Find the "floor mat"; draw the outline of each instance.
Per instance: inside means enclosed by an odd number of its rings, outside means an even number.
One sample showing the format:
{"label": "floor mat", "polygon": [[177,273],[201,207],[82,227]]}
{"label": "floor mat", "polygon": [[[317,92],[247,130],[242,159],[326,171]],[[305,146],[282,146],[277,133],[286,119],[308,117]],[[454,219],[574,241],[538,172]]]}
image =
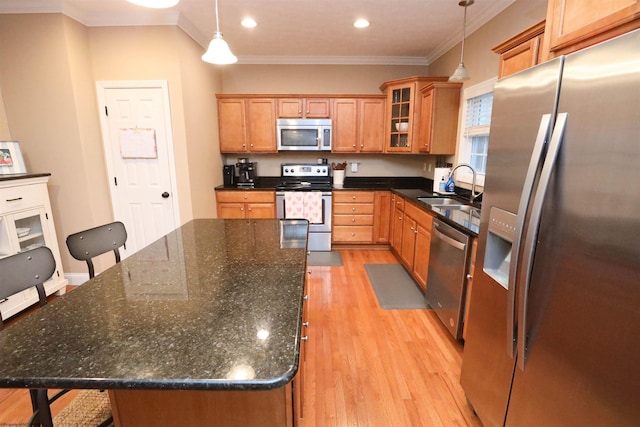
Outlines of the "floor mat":
{"label": "floor mat", "polygon": [[309,256],[307,264],[310,266],[343,266],[342,258],[340,252],[319,251],[312,251]]}
{"label": "floor mat", "polygon": [[107,419],[111,416],[111,408],[108,393],[107,391],[91,390],[83,390],[54,418],[53,423],[55,427],[80,427],[97,426]]}
{"label": "floor mat", "polygon": [[370,282],[373,288],[380,306],[384,309],[426,309],[427,307],[423,292],[401,264],[365,264],[365,268]]}

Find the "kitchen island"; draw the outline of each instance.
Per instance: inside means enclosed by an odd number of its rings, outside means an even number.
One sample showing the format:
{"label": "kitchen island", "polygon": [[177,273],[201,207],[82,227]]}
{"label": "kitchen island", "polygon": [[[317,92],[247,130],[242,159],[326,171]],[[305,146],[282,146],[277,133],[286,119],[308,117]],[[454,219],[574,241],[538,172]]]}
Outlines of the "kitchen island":
{"label": "kitchen island", "polygon": [[95,389],[109,389],[116,426],[173,425],[243,425],[278,426],[294,424],[295,387],[292,383],[299,369],[306,263],[307,222],[298,220],[232,220],[204,219],[189,222],[74,290],[0,332],[0,387]]}

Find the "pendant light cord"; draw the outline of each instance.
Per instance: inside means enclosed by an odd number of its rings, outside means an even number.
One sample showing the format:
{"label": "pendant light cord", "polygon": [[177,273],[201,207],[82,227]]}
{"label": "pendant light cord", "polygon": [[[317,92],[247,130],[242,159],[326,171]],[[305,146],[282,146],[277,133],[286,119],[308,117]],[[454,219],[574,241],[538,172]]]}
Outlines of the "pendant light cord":
{"label": "pendant light cord", "polygon": [[463,63],[464,53],[464,47],[466,35],[466,25],[467,5],[468,1],[464,6],[463,30],[463,36],[461,46],[461,58],[460,63]]}
{"label": "pendant light cord", "polygon": [[[216,0],[215,3],[216,24],[216,34],[218,34],[220,33],[219,28],[218,7],[218,0]],[[466,12],[466,8],[465,6],[465,10]]]}

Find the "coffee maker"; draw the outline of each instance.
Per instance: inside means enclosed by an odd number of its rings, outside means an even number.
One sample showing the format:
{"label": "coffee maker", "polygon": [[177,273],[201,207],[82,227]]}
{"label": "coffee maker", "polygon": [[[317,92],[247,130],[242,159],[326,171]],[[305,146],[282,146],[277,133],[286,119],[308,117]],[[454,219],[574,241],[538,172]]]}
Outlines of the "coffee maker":
{"label": "coffee maker", "polygon": [[256,171],[256,162],[250,162],[248,158],[238,158],[238,162],[236,163],[237,179],[237,186],[252,187],[255,185]]}

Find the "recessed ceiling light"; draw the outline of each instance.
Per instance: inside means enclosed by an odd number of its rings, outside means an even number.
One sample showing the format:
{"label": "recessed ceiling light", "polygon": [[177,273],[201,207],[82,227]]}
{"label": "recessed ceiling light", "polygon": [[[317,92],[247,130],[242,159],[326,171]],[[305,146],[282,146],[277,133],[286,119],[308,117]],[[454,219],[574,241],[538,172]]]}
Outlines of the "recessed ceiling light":
{"label": "recessed ceiling light", "polygon": [[359,28],[365,28],[369,26],[370,24],[368,20],[364,19],[358,19],[353,23],[354,27]]}
{"label": "recessed ceiling light", "polygon": [[175,6],[180,0],[126,0],[129,2],[141,6],[151,8],[167,8]]}
{"label": "recessed ceiling light", "polygon": [[253,28],[257,26],[257,25],[256,21],[251,18],[246,18],[242,20],[241,25],[247,28]]}

